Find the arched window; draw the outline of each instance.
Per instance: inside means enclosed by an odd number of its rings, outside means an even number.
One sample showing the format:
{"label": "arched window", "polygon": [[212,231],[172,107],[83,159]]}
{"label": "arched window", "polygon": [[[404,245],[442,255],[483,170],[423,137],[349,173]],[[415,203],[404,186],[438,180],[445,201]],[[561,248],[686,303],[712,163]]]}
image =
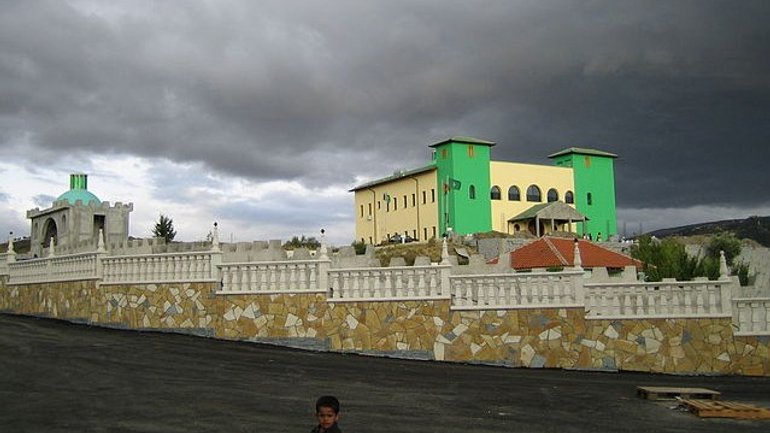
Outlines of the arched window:
{"label": "arched window", "polygon": [[554,202],[558,200],[558,192],[554,189],[552,188],[548,190],[547,195],[547,202]]}
{"label": "arched window", "polygon": [[508,193],[508,200],[511,201],[519,201],[521,200],[519,188],[514,185],[509,188]]}
{"label": "arched window", "polygon": [[492,200],[500,200],[501,198],[501,191],[499,187],[495,185],[491,189],[490,196]]}
{"label": "arched window", "polygon": [[532,202],[541,202],[541,191],[539,187],[535,185],[530,185],[527,190],[527,201]]}
{"label": "arched window", "polygon": [[471,199],[475,199],[476,197],[476,192],[475,187],[474,185],[470,185],[469,188],[469,198]]}
{"label": "arched window", "polygon": [[565,194],[565,202],[568,204],[574,204],[574,195],[572,191],[567,191]]}
{"label": "arched window", "polygon": [[592,205],[592,193],[588,192],[590,193],[587,193],[587,205]]}

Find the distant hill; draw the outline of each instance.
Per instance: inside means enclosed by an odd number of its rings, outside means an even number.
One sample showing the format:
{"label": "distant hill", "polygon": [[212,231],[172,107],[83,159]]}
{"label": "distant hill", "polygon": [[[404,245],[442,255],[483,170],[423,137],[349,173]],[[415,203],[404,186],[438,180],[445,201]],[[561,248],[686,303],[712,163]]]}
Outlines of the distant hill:
{"label": "distant hill", "polygon": [[766,247],[770,247],[770,216],[761,217],[755,216],[744,219],[737,219],[695,224],[684,226],[659,230],[647,233],[649,235],[653,235],[659,238],[674,236],[687,236],[712,235],[727,232],[731,232],[737,237],[743,239],[751,239]]}

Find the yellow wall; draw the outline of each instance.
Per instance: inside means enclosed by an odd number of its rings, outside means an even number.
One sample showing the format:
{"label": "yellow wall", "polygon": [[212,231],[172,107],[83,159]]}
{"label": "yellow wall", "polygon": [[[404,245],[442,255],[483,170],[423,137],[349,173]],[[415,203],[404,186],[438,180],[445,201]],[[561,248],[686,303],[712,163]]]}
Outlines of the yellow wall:
{"label": "yellow wall", "polygon": [[[414,237],[421,241],[427,240],[433,237],[439,237],[437,219],[438,190],[436,183],[436,174],[434,169],[426,172],[410,175],[374,186],[355,191],[355,206],[356,240],[368,243],[379,244],[395,233],[404,234]],[[391,200],[389,206],[383,199],[385,194],[391,195]],[[406,206],[403,205],[406,196]],[[423,203],[423,193],[425,198]]]}
{"label": "yellow wall", "polygon": [[[573,172],[570,168],[496,161],[490,161],[490,185],[499,187],[501,191],[501,200],[491,200],[492,230],[511,233],[514,229],[508,227],[507,220],[525,211],[533,206],[547,201],[547,191],[553,187],[558,193],[558,199],[564,201],[565,194],[568,190],[574,192]],[[541,191],[541,202],[528,202],[526,198],[527,188],[533,184],[538,186]],[[521,201],[508,201],[508,191],[511,185],[517,185],[520,191]]]}

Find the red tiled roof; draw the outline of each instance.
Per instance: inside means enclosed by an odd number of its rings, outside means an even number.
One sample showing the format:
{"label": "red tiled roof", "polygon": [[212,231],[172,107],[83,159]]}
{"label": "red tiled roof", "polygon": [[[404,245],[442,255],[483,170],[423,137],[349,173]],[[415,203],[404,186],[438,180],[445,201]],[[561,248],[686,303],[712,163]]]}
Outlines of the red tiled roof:
{"label": "red tiled roof", "polygon": [[[574,266],[574,240],[565,238],[554,238],[544,237],[522,247],[510,253],[511,267],[518,270],[537,268],[559,267]],[[642,262],[600,246],[590,241],[584,240],[578,240],[579,244],[582,266],[586,268],[600,267],[615,268],[621,268],[628,266],[642,267]]]}

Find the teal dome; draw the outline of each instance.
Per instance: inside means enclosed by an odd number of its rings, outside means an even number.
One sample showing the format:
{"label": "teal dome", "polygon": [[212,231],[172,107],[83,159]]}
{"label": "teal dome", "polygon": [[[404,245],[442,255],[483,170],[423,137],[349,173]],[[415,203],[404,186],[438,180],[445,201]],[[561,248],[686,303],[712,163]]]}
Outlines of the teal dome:
{"label": "teal dome", "polygon": [[87,175],[80,173],[70,174],[70,190],[64,193],[57,198],[57,201],[67,200],[72,206],[79,200],[85,205],[94,202],[97,206],[102,202],[93,194],[87,190]]}
{"label": "teal dome", "polygon": [[86,190],[80,189],[74,189],[66,192],[60,195],[57,199],[57,201],[66,200],[73,206],[77,201],[77,200],[81,200],[84,205],[88,205],[91,201],[98,205],[102,202],[92,193]]}

